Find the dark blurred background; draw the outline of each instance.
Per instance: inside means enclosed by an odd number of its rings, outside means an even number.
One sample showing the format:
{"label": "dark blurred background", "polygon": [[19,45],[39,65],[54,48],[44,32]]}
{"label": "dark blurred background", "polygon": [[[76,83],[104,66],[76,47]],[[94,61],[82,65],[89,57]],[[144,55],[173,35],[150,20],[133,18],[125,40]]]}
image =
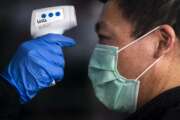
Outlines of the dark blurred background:
{"label": "dark blurred background", "polygon": [[76,8],[78,23],[78,27],[74,28],[64,34],[75,39],[78,43],[76,47],[64,49],[66,61],[65,77],[64,80],[53,87],[42,91],[29,103],[23,106],[22,110],[20,115],[23,120],[84,120],[120,120],[120,114],[116,112],[109,111],[95,98],[92,87],[87,75],[89,59],[95,45],[97,41],[97,37],[94,31],[94,25],[97,21],[103,6],[104,5],[96,0],[31,0],[1,0],[0,5],[0,65],[1,70],[7,65],[12,56],[15,52],[18,46],[23,42],[31,38],[30,33],[30,27],[31,13],[33,9],[42,8],[51,6],[64,5],[74,5]]}

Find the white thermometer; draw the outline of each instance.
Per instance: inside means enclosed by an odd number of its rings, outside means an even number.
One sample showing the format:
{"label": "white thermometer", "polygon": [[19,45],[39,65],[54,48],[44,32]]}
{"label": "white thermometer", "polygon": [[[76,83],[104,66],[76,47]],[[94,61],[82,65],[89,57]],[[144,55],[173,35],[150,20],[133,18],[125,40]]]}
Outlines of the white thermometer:
{"label": "white thermometer", "polygon": [[77,26],[77,22],[75,10],[74,6],[59,6],[55,7],[52,7],[39,9],[35,10],[32,12],[31,25],[31,36],[34,38],[39,37],[45,35],[49,33],[59,34],[63,34],[65,31],[70,29],[76,26]]}

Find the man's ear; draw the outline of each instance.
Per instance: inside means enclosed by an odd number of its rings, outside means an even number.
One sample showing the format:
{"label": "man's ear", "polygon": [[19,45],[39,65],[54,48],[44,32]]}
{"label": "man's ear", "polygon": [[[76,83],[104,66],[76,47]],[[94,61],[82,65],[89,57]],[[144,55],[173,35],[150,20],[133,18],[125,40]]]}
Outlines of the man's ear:
{"label": "man's ear", "polygon": [[156,49],[155,56],[156,58],[160,58],[159,57],[166,54],[171,51],[174,47],[176,40],[176,35],[174,29],[169,25],[162,25],[159,30],[159,37]]}

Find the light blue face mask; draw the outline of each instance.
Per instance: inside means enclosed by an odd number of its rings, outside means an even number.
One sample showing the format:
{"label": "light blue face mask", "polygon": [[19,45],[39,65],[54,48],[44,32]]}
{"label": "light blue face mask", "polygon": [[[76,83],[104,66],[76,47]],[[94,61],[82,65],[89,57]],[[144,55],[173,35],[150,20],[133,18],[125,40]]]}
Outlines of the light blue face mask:
{"label": "light blue face mask", "polygon": [[89,77],[92,82],[93,88],[94,86],[95,93],[97,97],[104,105],[110,109],[115,110],[117,110],[123,112],[129,112],[131,113],[135,111],[137,107],[137,103],[139,90],[140,82],[138,79],[143,75],[157,63],[160,59],[161,58],[158,59],[152,64],[143,72],[135,79],[128,79],[124,77],[119,73],[117,68],[118,60],[118,53],[137,42],[150,34],[160,28],[161,27],[157,27],[141,37],[122,48],[120,49],[117,47],[107,45],[103,45],[99,44],[95,48],[90,61],[88,73]]}

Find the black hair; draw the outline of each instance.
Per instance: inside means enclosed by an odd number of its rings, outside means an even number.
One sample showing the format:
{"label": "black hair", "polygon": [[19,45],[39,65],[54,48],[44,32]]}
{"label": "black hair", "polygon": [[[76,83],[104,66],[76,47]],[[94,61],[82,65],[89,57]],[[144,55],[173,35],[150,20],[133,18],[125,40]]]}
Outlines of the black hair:
{"label": "black hair", "polygon": [[[173,27],[176,33],[177,37],[179,37],[180,39],[180,0],[115,0],[118,2],[120,10],[121,10],[124,17],[131,22],[134,27],[134,29],[133,36],[138,37],[144,34],[150,30],[160,25],[167,24]],[[99,0],[102,2],[106,2],[109,0]]]}

